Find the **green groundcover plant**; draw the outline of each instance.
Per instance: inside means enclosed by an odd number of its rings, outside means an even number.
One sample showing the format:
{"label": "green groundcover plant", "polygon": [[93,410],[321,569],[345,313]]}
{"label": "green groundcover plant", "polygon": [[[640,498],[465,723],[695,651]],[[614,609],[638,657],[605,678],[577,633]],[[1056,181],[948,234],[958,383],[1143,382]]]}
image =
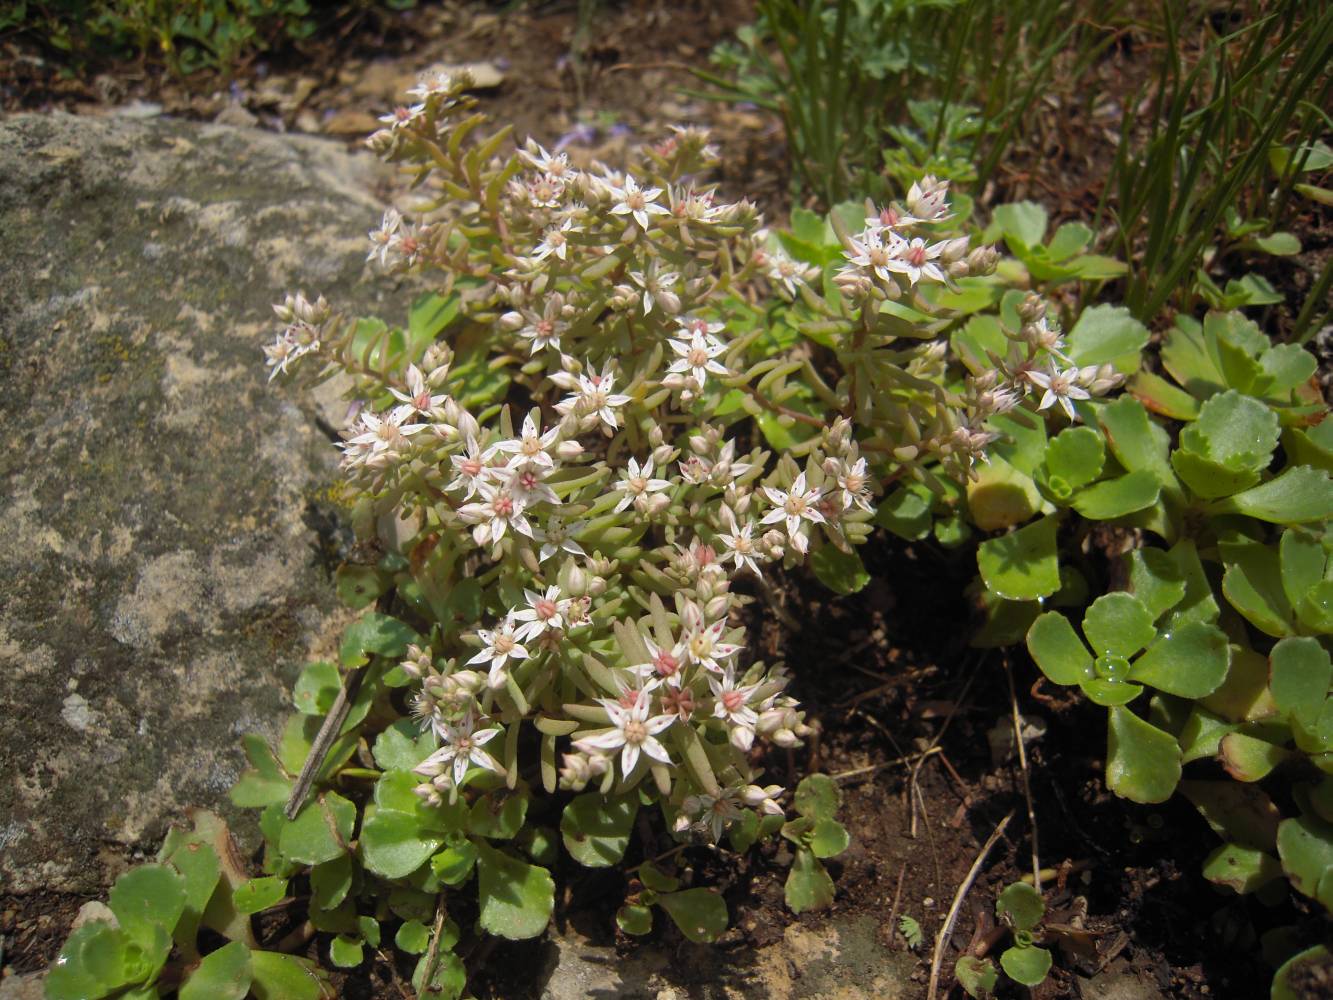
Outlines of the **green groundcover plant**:
{"label": "green groundcover plant", "polygon": [[[724,899],[680,863],[692,846],[744,852],[760,839],[782,836],[793,850],[785,897],[797,913],[830,904],[835,887],[822,862],[847,848],[835,782],[812,774],[791,791],[763,771],[768,748],[796,748],[811,732],[783,665],[751,659],[746,627],[756,598],[786,617],[770,578],[803,565],[837,593],[853,593],[870,580],[856,550],[874,529],[883,483],[909,481],[956,499],[998,436],[985,422],[1000,412],[1024,419],[1109,391],[1123,380],[1109,365],[1071,363],[1037,296],[1012,305],[992,247],[974,246],[947,203],[947,185],[925,177],[900,205],[842,204],[828,218],[797,212],[790,232],[768,232],[749,202],[725,202],[701,178],[715,157],[702,131],[680,128],[630,172],[578,167],[532,142],[512,151],[506,129],[488,135],[460,76],[426,78],[369,144],[410,173],[419,202],[408,219],[391,208],[370,236],[370,259],[390,272],[428,275],[438,289],[415,300],[403,327],[340,315],[323,300],[292,294],[276,310],[285,327],[265,352],[273,376],[344,377],[351,406],[339,493],[366,554],[338,571],[339,593],[364,614],[344,632],[336,662],[310,663],[294,686],[295,713],[276,747],[247,736],[250,767],[231,792],[236,805],[260,810],[264,875],[244,878],[214,820],[169,841],[157,863],[126,875],[112,893],[114,920],[89,923],[68,941],[48,981],[49,997],[198,995],[317,996],[329,990],[326,973],[276,947],[258,947],[251,915],[299,907],[335,966],[354,967],[388,942],[418,959],[413,982],[426,995],[461,996],[468,976],[454,945],[483,933],[519,940],[542,934],[552,914],[559,861],[626,871],[626,897],[616,921],[626,934],[648,933],[658,909],[690,940],[714,941],[728,926]],[[1004,331],[995,369],[974,376],[952,360],[948,331],[983,314]]]}

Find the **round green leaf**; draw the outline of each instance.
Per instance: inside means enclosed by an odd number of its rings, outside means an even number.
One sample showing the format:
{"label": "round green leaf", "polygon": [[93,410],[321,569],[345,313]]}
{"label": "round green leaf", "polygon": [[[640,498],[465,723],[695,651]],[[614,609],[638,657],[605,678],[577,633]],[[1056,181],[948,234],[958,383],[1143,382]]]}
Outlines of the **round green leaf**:
{"label": "round green leaf", "polygon": [[287,879],[270,876],[248,880],[233,891],[233,904],[237,911],[243,914],[253,914],[266,909],[275,904],[284,897],[287,887]]}
{"label": "round green leaf", "polygon": [[1155,621],[1185,597],[1187,586],[1183,571],[1171,554],[1160,549],[1145,548],[1135,550],[1127,556],[1130,580],[1129,591],[1143,603]]}
{"label": "round green leaf", "polygon": [[378,766],[386,771],[410,771],[422,762],[434,749],[434,741],[430,731],[420,732],[412,719],[400,719],[385,730],[376,738],[373,749],[373,755]]}
{"label": "round green leaf", "polygon": [[1251,847],[1228,843],[1216,849],[1205,861],[1203,867],[1204,877],[1217,884],[1226,886],[1241,894],[1253,892],[1282,875],[1281,865],[1271,855]]}
{"label": "round green leaf", "polygon": [[511,839],[519,833],[525,820],[530,797],[525,789],[511,792],[506,789],[498,789],[478,797],[470,811],[468,830],[471,834],[496,839]]}
{"label": "round green leaf", "polygon": [[1118,680],[1110,680],[1097,677],[1079,682],[1079,687],[1088,698],[1096,704],[1108,708],[1128,704],[1140,695],[1144,689],[1140,685]]}
{"label": "round green leaf", "polygon": [[478,853],[480,913],[479,922],[482,928],[496,935],[514,940],[536,937],[544,931],[552,913],[554,901],[554,883],[548,870],[527,863],[479,841]]}
{"label": "round green leaf", "polygon": [[1032,946],[1025,947],[1011,947],[1001,954],[1000,963],[1006,975],[1020,984],[1031,987],[1035,987],[1044,981],[1052,965],[1051,953],[1043,948]]}
{"label": "round green leaf", "polygon": [[341,689],[341,678],[337,668],[331,663],[321,661],[310,663],[305,667],[297,681],[293,691],[293,699],[296,709],[305,714],[322,716],[328,713]]}
{"label": "round green leaf", "polygon": [[[1283,869],[1295,887],[1305,895],[1317,898],[1325,875],[1333,866],[1333,826],[1309,815],[1285,819],[1278,827],[1277,848]],[[1333,908],[1333,899],[1320,898],[1325,907]]]}
{"label": "round green leaf", "polygon": [[381,807],[368,814],[362,826],[359,842],[362,859],[367,869],[386,878],[402,878],[409,875],[423,864],[443,843],[443,836],[431,832],[426,829],[419,815]]}
{"label": "round green leaf", "polygon": [[1308,532],[1297,528],[1289,528],[1283,531],[1279,544],[1279,559],[1282,586],[1289,604],[1294,608],[1310,589],[1323,581],[1327,557],[1320,539]]}
{"label": "round green leaf", "polygon": [[1056,541],[1058,521],[1054,516],[1048,516],[1008,534],[985,541],[978,548],[978,568],[987,587],[1000,597],[1012,600],[1034,600],[1054,594],[1060,587],[1059,562]]}
{"label": "round green leaf", "polygon": [[179,1000],[243,1000],[249,993],[252,980],[250,952],[243,942],[233,941],[204,957],[197,968],[191,973],[179,992]]}
{"label": "round green leaf", "polygon": [[1048,477],[1059,477],[1069,488],[1076,489],[1094,481],[1101,473],[1105,460],[1105,449],[1101,436],[1093,429],[1082,425],[1065,429],[1048,442],[1045,455],[1045,464]]}
{"label": "round green leaf", "polygon": [[994,963],[989,959],[980,959],[970,955],[964,955],[957,960],[955,967],[955,976],[967,995],[975,1000],[991,996],[998,982],[998,971]]}
{"label": "round green leaf", "polygon": [[309,875],[314,905],[319,909],[330,910],[339,906],[346,897],[353,884],[354,863],[349,855],[342,855],[332,860],[312,867]]}
{"label": "round green leaf", "polygon": [[810,554],[809,562],[818,580],[836,593],[843,595],[849,595],[863,589],[871,579],[856,551],[843,552],[831,544],[825,544]]}
{"label": "round green leaf", "polygon": [[1213,461],[1230,470],[1249,470],[1257,473],[1266,469],[1277,444],[1280,429],[1278,415],[1265,403],[1232,389],[1210,397],[1203,403],[1197,419],[1182,430],[1180,437],[1181,448]]}
{"label": "round green leaf", "polygon": [[1217,690],[1225,680],[1230,662],[1230,648],[1226,635],[1215,626],[1198,622],[1190,622],[1162,635],[1131,667],[1130,677],[1133,681],[1151,686],[1166,693],[1192,699],[1203,698]]}
{"label": "round green leaf", "polygon": [[662,893],[673,892],[680,888],[680,880],[663,872],[651,864],[645,863],[637,868],[638,875],[645,887],[656,892]]}
{"label": "round green leaf", "polygon": [[413,974],[412,985],[422,1000],[456,1000],[461,997],[466,986],[467,972],[462,960],[452,951],[445,951],[442,945],[432,980],[432,991],[423,990],[424,980],[426,973],[427,956],[423,956],[418,962]]}
{"label": "round green leaf", "polygon": [[337,935],[330,944],[330,958],[333,964],[341,968],[353,968],[361,964],[364,958],[363,942],[359,939],[343,935]]}
{"label": "round green leaf", "polygon": [[409,644],[419,641],[419,636],[410,626],[389,616],[377,613],[367,613],[345,630],[341,641],[339,657],[344,666],[355,666],[367,662],[369,654],[378,654],[392,659],[403,656]]}
{"label": "round green leaf", "polygon": [[642,936],[648,934],[652,927],[652,916],[650,908],[645,906],[627,904],[619,909],[616,917],[617,925],[624,933],[634,936]]}
{"label": "round green leaf", "polygon": [[413,954],[423,954],[429,945],[431,928],[421,920],[407,920],[401,925],[395,936],[395,944],[400,950]]}
{"label": "round green leaf", "polygon": [[1296,606],[1296,612],[1301,622],[1308,630],[1325,635],[1333,634],[1333,580],[1324,580],[1313,586],[1300,600]]}
{"label": "round green leaf", "polygon": [[576,797],[566,805],[561,818],[560,829],[566,849],[581,864],[588,867],[605,867],[615,864],[622,858],[630,839],[632,827],[638,808],[637,795],[606,797],[598,793],[587,793]]}
{"label": "round green leaf", "polygon": [[157,944],[157,937],[154,928],[160,927],[170,934],[183,913],[186,903],[185,879],[174,870],[159,864],[146,864],[130,870],[119,877],[110,892],[109,905],[116,917],[122,931],[129,937],[142,945]]}
{"label": "round green leaf", "polygon": [[1287,637],[1278,642],[1270,653],[1270,686],[1274,700],[1282,712],[1293,717],[1304,728],[1312,730],[1316,725],[1333,681],[1333,666],[1328,653],[1316,639],[1307,637]]}
{"label": "round green leaf", "polygon": [[1062,685],[1074,685],[1093,677],[1093,658],[1067,619],[1059,612],[1046,612],[1037,617],[1027,634],[1027,644],[1030,654],[1041,670],[1052,682]]}
{"label": "round green leaf", "polygon": [[1291,957],[1278,969],[1274,976],[1271,989],[1271,1000],[1309,1000],[1305,987],[1309,974],[1305,970],[1306,965],[1326,971],[1333,962],[1333,955],[1324,945],[1315,945]]}
{"label": "round green leaf", "polygon": [[1226,497],[1251,487],[1259,481],[1260,475],[1257,471],[1247,468],[1230,468],[1195,452],[1182,447],[1171,454],[1172,468],[1197,496],[1206,499]]}
{"label": "round green leaf", "polygon": [[1113,792],[1132,801],[1147,804],[1163,802],[1171,796],[1181,776],[1181,750],[1173,737],[1139,718],[1126,708],[1114,706],[1109,713],[1107,765],[1107,785]]}
{"label": "round green leaf", "polygon": [[283,823],[279,830],[278,849],[287,858],[303,864],[313,865],[328,861],[345,853],[347,844],[351,839],[356,816],[356,805],[334,792],[327,792],[306,803],[294,819]]}
{"label": "round green leaf", "polygon": [[252,989],[256,1000],[331,1000],[335,995],[324,974],[313,962],[294,956],[268,951],[253,951],[250,956],[253,978]]}
{"label": "round green leaf", "polygon": [[797,812],[803,816],[822,818],[833,818],[841,804],[842,794],[836,782],[829,776],[822,774],[810,774],[799,783],[795,794],[794,802]]}
{"label": "round green leaf", "polygon": [[1276,478],[1211,505],[1212,512],[1242,514],[1275,524],[1305,524],[1327,520],[1333,517],[1333,487],[1325,470],[1302,465],[1288,468]]}
{"label": "round green leaf", "polygon": [[693,888],[677,892],[661,894],[656,902],[672,919],[687,939],[699,943],[708,943],[716,940],[728,928],[729,916],[725,902],[717,892],[706,888]]}
{"label": "round green leaf", "polygon": [[457,844],[449,846],[431,859],[432,870],[444,884],[452,886],[460,885],[469,878],[477,858],[477,849],[470,840],[462,840]]}
{"label": "round green leaf", "polygon": [[796,913],[822,908],[832,903],[834,896],[834,884],[822,865],[812,852],[805,848],[799,848],[785,885],[785,898],[788,906]]}
{"label": "round green leaf", "polygon": [[1083,633],[1095,655],[1108,654],[1120,657],[1131,657],[1152,641],[1156,634],[1153,624],[1153,616],[1140,600],[1124,592],[1101,595],[1090,607],[1083,618]]}
{"label": "round green leaf", "polygon": [[124,935],[107,921],[92,921],[75,930],[66,941],[48,972],[44,986],[47,1000],[86,1000],[90,997],[103,997],[136,980],[126,953],[129,943]]}
{"label": "round green leaf", "polygon": [[1078,493],[1073,499],[1072,506],[1083,516],[1091,520],[1112,520],[1151,507],[1158,502],[1162,485],[1156,474],[1150,470],[1143,469],[1097,483]]}
{"label": "round green leaf", "polygon": [[1240,732],[1231,732],[1222,736],[1218,748],[1218,756],[1223,766],[1231,776],[1237,780],[1247,782],[1259,781],[1291,755],[1287,750],[1266,740]]}
{"label": "round green leaf", "polygon": [[823,859],[837,856],[846,850],[850,842],[849,834],[840,822],[830,818],[820,818],[816,822],[810,834],[808,845],[817,858]]}
{"label": "round green leaf", "polygon": [[1029,930],[1037,925],[1045,914],[1045,905],[1041,893],[1032,886],[1022,882],[1016,882],[1006,887],[997,898],[996,911],[997,917],[1006,919],[1015,930]]}
{"label": "round green leaf", "polygon": [[[1145,325],[1135,318],[1126,307],[1107,304],[1101,304],[1083,310],[1068,336],[1068,354],[1078,366],[1098,365],[1119,360],[1129,355],[1136,355],[1148,343],[1149,331]],[[1134,359],[1131,371],[1138,368],[1138,360]]]}

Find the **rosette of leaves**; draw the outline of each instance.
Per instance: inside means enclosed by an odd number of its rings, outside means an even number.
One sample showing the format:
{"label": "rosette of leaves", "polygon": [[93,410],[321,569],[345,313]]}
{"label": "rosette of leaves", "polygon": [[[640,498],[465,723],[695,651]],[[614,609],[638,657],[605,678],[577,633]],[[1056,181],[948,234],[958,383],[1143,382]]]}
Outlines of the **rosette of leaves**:
{"label": "rosette of leaves", "polygon": [[1064,614],[1049,611],[1037,617],[1027,634],[1027,647],[1042,673],[1055,684],[1079,687],[1088,698],[1108,709],[1107,785],[1116,793],[1137,802],[1162,802],[1172,794],[1181,775],[1181,749],[1175,738],[1126,707],[1149,687],[1181,698],[1200,699],[1216,691],[1226,678],[1231,653],[1226,635],[1212,623],[1186,617],[1157,622],[1170,609],[1160,600],[1151,605],[1131,594],[1120,592],[1100,596],[1088,609],[1082,620],[1082,639]]}
{"label": "rosette of leaves", "polygon": [[46,975],[44,987],[47,1000],[95,1000],[111,996],[145,1000],[173,993],[182,1000],[331,1000],[334,994],[326,975],[307,959],[259,947],[249,914],[272,906],[286,894],[286,879],[248,879],[239,864],[225,824],[213,814],[196,811],[194,830],[173,829],[167,836],[156,862],[133,868],[118,879],[109,894],[109,918],[94,918],[73,931]]}
{"label": "rosette of leaves", "polygon": [[653,907],[663,910],[688,940],[698,943],[714,942],[728,928],[729,918],[725,902],[716,891],[703,887],[682,889],[680,879],[663,871],[649,862],[637,868],[637,889],[617,912],[616,923],[625,934],[642,937],[653,929]]}
{"label": "rosette of leaves", "polygon": [[[1009,442],[995,448],[1004,465],[984,472],[968,489],[970,517],[986,516],[987,527],[1003,527],[1008,520],[1020,524],[1035,513],[1041,516],[1011,532],[983,542],[978,549],[978,562],[989,622],[977,639],[980,644],[1003,645],[1020,637],[1047,599],[1060,603],[1084,585],[1071,564],[1060,558],[1060,527],[1073,513],[1087,521],[1109,521],[1155,534],[1169,544],[1187,536],[1208,550],[1236,531],[1260,538],[1269,525],[1318,525],[1333,515],[1333,486],[1324,467],[1294,462],[1289,451],[1280,470],[1272,471],[1279,444],[1279,417],[1266,403],[1232,390],[1213,395],[1199,407],[1198,416],[1181,431],[1178,447],[1172,449],[1169,436],[1138,400],[1125,396],[1109,403],[1083,404],[1089,422],[1048,437],[1043,427],[1008,421]],[[1241,538],[1236,553],[1247,551]]]}
{"label": "rosette of leaves", "polygon": [[1145,370],[1136,374],[1128,386],[1130,392],[1156,413],[1186,422],[1198,419],[1203,403],[1218,393],[1232,390],[1255,398],[1274,411],[1282,427],[1302,431],[1319,424],[1325,408],[1317,386],[1311,382],[1317,367],[1316,357],[1297,344],[1276,343],[1239,312],[1210,311],[1201,322],[1180,313],[1163,337],[1159,358],[1165,375]]}
{"label": "rosette of leaves", "polygon": [[1094,231],[1082,222],[1064,222],[1047,240],[1048,218],[1046,210],[1035,202],[1023,201],[998,205],[982,238],[989,242],[1003,238],[1008,249],[1023,265],[1034,281],[1054,284],[1067,281],[1106,281],[1120,276],[1128,272],[1124,262],[1108,257],[1086,252],[1093,242]]}
{"label": "rosette of leaves", "polygon": [[841,823],[835,818],[842,801],[842,793],[833,779],[825,775],[809,775],[797,787],[794,803],[798,816],[781,827],[781,835],[794,845],[795,857],[785,885],[785,896],[788,906],[796,913],[825,907],[833,903],[834,885],[821,861],[842,854],[849,845],[849,835]]}
{"label": "rosette of leaves", "polygon": [[[1038,927],[1045,914],[1045,904],[1041,894],[1033,886],[1019,882],[1010,885],[1001,892],[996,901],[996,917],[1009,930],[1012,942],[1000,955],[1000,966],[1007,977],[1017,983],[1030,988],[1037,986],[1044,981],[1052,966],[1051,952],[1035,943],[1039,936]],[[955,975],[967,994],[974,998],[990,996],[998,984],[999,976],[994,963],[988,958],[964,955],[955,964]]]}

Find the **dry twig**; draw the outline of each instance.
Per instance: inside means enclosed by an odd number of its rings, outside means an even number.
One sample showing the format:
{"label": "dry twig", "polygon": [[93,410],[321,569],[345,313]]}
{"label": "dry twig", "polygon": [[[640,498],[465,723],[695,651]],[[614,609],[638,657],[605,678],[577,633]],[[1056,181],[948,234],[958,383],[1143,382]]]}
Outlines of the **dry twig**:
{"label": "dry twig", "polygon": [[944,949],[964,899],[977,877],[987,857],[1004,832],[1013,816],[1012,809],[999,823],[982,847],[963,881],[959,886],[945,920],[938,933],[933,954],[928,989],[927,1000],[936,1000]]}

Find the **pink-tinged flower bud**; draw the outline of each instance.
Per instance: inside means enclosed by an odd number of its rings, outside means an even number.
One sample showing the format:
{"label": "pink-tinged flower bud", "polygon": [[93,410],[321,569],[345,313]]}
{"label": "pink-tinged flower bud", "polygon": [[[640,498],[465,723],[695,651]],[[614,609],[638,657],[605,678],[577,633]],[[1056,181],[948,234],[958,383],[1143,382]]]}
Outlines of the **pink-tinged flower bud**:
{"label": "pink-tinged flower bud", "polygon": [[748,752],[752,747],[755,736],[755,731],[744,725],[735,725],[730,728],[729,741],[735,748],[743,752]]}
{"label": "pink-tinged flower bud", "polygon": [[969,274],[983,276],[994,273],[999,259],[999,253],[992,246],[981,246],[973,249],[966,258]]}
{"label": "pink-tinged flower bud", "polygon": [[387,156],[392,150],[395,143],[394,133],[388,129],[379,129],[365,140],[366,146],[379,156]]}
{"label": "pink-tinged flower bud", "polygon": [[439,807],[443,802],[442,797],[429,782],[413,787],[413,793],[425,803],[428,807]]}
{"label": "pink-tinged flower bud", "polygon": [[940,251],[940,255],[943,260],[950,263],[962,260],[968,252],[969,239],[965,236],[946,241]]}
{"label": "pink-tinged flower bud", "polygon": [[664,312],[670,315],[675,315],[680,313],[682,308],[680,298],[673,292],[665,290],[661,290],[657,293],[656,300]]}
{"label": "pink-tinged flower bud", "polygon": [[729,610],[731,601],[730,597],[726,594],[721,594],[708,601],[705,605],[705,616],[711,620],[725,618]]}
{"label": "pink-tinged flower bud", "polygon": [[845,268],[838,271],[833,280],[843,295],[854,301],[860,301],[869,297],[873,287],[872,281],[856,268]]}
{"label": "pink-tinged flower bud", "polygon": [[566,439],[559,442],[555,448],[556,455],[563,461],[568,461],[576,459],[584,453],[584,449],[580,442],[574,439]]}
{"label": "pink-tinged flower bud", "polygon": [[785,749],[789,749],[797,747],[801,745],[800,739],[792,730],[786,729],[782,729],[774,733],[771,739],[774,744]]}
{"label": "pink-tinged flower bud", "polygon": [[518,311],[510,311],[503,314],[498,321],[498,325],[504,330],[508,332],[515,332],[522,328],[525,324],[524,318]]}
{"label": "pink-tinged flower bud", "polygon": [[672,502],[670,497],[660,493],[643,496],[643,513],[650,517],[655,517],[666,511]]}
{"label": "pink-tinged flower bud", "polygon": [[1040,296],[1033,292],[1028,292],[1024,297],[1017,310],[1019,317],[1026,323],[1034,323],[1044,318],[1046,311],[1045,301]]}
{"label": "pink-tinged flower bud", "polygon": [[964,278],[970,276],[970,270],[966,261],[956,261],[946,264],[946,271],[949,276],[955,278]]}

